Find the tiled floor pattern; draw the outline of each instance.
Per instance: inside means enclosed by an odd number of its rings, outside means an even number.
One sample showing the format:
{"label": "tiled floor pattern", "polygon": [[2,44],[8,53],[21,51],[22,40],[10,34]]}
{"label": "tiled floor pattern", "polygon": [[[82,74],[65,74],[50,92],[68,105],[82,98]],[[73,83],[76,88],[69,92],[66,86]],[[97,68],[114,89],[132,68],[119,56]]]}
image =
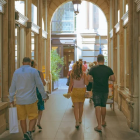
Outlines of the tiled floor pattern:
{"label": "tiled floor pattern", "polygon": [[[126,123],[126,119],[122,113],[117,109],[117,105],[115,108],[115,111],[113,112],[110,107],[111,106],[107,106],[107,119],[106,117],[107,124],[106,128],[103,128],[103,132],[99,133],[94,131],[94,128],[97,124],[95,115],[94,111],[95,111],[94,107],[92,103],[89,103],[89,102],[88,98],[85,102],[84,107],[83,122],[79,130],[76,130],[74,126],[75,126],[75,120],[74,118],[72,104],[70,99],[65,99],[62,95],[62,94],[67,92],[67,90],[65,89],[60,89],[51,94],[50,98],[45,105],[46,108],[43,115],[42,121],[42,125],[43,129],[40,133],[36,128],[36,132],[33,134],[34,140],[140,140],[140,138],[139,134],[133,131],[128,128]],[[17,134],[11,134],[10,135],[8,131],[7,132],[0,136],[0,140],[22,140],[22,134],[21,132]]]}

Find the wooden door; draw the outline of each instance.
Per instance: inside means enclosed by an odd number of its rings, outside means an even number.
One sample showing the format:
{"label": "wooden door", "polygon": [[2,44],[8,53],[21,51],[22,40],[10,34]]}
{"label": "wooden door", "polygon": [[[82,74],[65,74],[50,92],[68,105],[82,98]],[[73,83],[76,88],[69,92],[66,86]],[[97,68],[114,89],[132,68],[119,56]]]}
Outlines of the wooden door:
{"label": "wooden door", "polygon": [[72,61],[74,61],[74,52],[65,52],[64,50],[64,68],[63,73],[64,71],[64,77],[68,77],[67,76],[69,69],[69,63]]}

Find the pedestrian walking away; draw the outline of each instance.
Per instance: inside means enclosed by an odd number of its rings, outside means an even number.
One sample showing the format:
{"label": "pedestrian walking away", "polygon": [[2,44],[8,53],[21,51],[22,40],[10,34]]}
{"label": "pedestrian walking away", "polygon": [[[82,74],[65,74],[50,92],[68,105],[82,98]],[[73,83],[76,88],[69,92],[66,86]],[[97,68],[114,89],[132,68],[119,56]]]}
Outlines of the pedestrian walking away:
{"label": "pedestrian walking away", "polygon": [[[9,90],[9,96],[10,102],[13,106],[14,104],[14,94],[16,97],[16,103],[18,118],[20,121],[21,128],[24,135],[24,139],[28,140],[32,140],[32,132],[34,128],[36,123],[36,119],[38,118],[38,113],[37,100],[38,100],[36,96],[36,86],[41,94],[42,98],[46,103],[47,98],[47,94],[45,92],[43,84],[40,78],[39,74],[37,70],[31,67],[31,60],[29,57],[25,57],[23,60],[23,66],[22,66],[14,72],[10,89]],[[27,131],[27,127],[26,120],[27,116],[29,120],[29,131]]]}
{"label": "pedestrian walking away", "polygon": [[111,80],[111,81],[115,81],[115,77],[113,71],[110,67],[104,65],[104,56],[102,55],[98,55],[97,59],[98,63],[99,64],[91,68],[89,72],[88,79],[89,80],[93,78],[93,100],[95,108],[96,118],[97,118],[98,126],[94,128],[96,132],[97,131],[101,132],[102,130],[102,126],[106,126],[105,115],[106,117],[106,104],[108,96],[109,89],[108,85],[108,81]]}

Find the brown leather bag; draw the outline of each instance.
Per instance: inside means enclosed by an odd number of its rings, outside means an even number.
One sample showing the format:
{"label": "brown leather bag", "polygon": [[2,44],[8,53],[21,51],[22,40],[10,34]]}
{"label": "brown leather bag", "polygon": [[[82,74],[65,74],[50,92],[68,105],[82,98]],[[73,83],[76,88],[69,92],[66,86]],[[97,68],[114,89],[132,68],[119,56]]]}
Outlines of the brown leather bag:
{"label": "brown leather bag", "polygon": [[93,95],[92,91],[86,91],[85,96],[85,98],[91,98]]}

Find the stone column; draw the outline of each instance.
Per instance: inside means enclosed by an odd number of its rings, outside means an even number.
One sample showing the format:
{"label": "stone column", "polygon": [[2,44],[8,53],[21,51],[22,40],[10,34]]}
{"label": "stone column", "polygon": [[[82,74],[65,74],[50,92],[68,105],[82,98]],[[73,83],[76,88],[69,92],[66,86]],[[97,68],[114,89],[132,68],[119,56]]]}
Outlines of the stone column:
{"label": "stone column", "polygon": [[3,73],[2,82],[2,101],[5,102],[9,101],[8,97],[9,93],[8,78],[9,73],[8,72],[8,2],[10,1],[6,0],[7,4],[5,6],[5,11],[2,18],[3,29],[2,36],[3,36],[2,41],[2,45],[3,43],[2,48],[2,58],[5,58],[3,59],[2,60],[2,75]]}
{"label": "stone column", "polygon": [[123,1],[121,0],[119,1],[120,11],[120,29],[119,34],[120,40],[119,38],[120,42],[119,41],[120,45],[119,43],[120,55],[120,76],[119,74],[120,78],[120,82],[119,87],[120,89],[124,89],[124,36],[123,21],[121,19],[123,15]]}
{"label": "stone column", "polygon": [[139,57],[138,50],[138,28],[136,27],[139,27],[138,17],[138,13],[136,11],[136,5],[133,0],[128,0],[129,12],[128,10],[129,22],[128,26],[129,36],[129,41],[128,45],[129,49],[130,65],[130,79],[129,88],[130,92],[129,103],[131,108],[131,113],[133,117],[130,123],[131,127],[132,125],[133,130],[138,131],[139,127],[139,123],[138,125],[139,120],[139,116],[138,111],[139,111],[138,96],[139,96],[138,91],[139,84],[138,83],[138,72],[139,74],[138,67],[138,55]]}
{"label": "stone column", "polygon": [[117,4],[115,0],[113,0],[112,3],[112,10],[113,8],[112,15],[112,19],[113,33],[113,55],[114,53],[113,60],[113,69],[116,79],[115,84],[114,82],[114,86],[115,90],[114,88],[115,101],[118,102],[118,95],[117,88],[118,90],[117,81],[117,35],[114,27],[117,23]]}
{"label": "stone column", "polygon": [[94,22],[93,17],[94,19],[93,12],[93,3],[89,3],[89,29],[91,30],[92,29],[93,30],[94,29],[94,25],[93,20]]}
{"label": "stone column", "polygon": [[43,46],[42,45],[42,0],[39,0],[39,6],[38,4],[39,10],[39,18],[38,16],[39,21],[38,19],[39,23],[38,24],[40,27],[38,38],[38,68],[41,72],[42,71],[41,58],[41,54],[42,56],[41,50]]}
{"label": "stone column", "polygon": [[50,80],[49,88],[49,92],[53,91],[52,90],[52,82],[51,67],[51,17],[52,16],[48,15],[47,24],[48,25],[47,28],[48,35],[46,49],[46,80]]}
{"label": "stone column", "polygon": [[[31,59],[31,28],[27,28],[26,31],[26,57],[30,57]],[[28,22],[31,22],[31,11],[32,9],[31,8],[32,0],[28,0],[26,1],[27,3],[26,2],[27,6],[25,7],[27,7],[27,11],[26,15],[28,18]]]}
{"label": "stone column", "polygon": [[[140,132],[140,55],[139,56],[139,87],[138,85],[139,89],[139,118],[138,116],[139,120],[139,134]],[[139,48],[138,46],[139,50],[138,49],[139,55],[140,53],[140,26],[139,28],[139,46],[138,44]],[[139,14],[139,24],[140,22],[140,12]]]}
{"label": "stone column", "polygon": [[9,85],[8,83],[9,87],[10,87],[13,74],[15,70],[15,7],[14,9],[15,5],[15,0],[12,0],[8,1],[8,61],[9,59],[8,63],[9,61],[8,66],[9,66],[8,70],[9,76]]}
{"label": "stone column", "polygon": [[25,57],[25,29],[21,27],[20,28],[20,66],[22,66],[22,62],[24,57]]}
{"label": "stone column", "polygon": [[88,9],[89,11],[88,6],[88,2],[87,1],[83,1],[85,2],[84,7],[85,11],[84,22],[85,22],[84,29],[88,29],[89,25],[88,27],[89,20],[89,16],[88,18],[89,14],[88,16]]}

